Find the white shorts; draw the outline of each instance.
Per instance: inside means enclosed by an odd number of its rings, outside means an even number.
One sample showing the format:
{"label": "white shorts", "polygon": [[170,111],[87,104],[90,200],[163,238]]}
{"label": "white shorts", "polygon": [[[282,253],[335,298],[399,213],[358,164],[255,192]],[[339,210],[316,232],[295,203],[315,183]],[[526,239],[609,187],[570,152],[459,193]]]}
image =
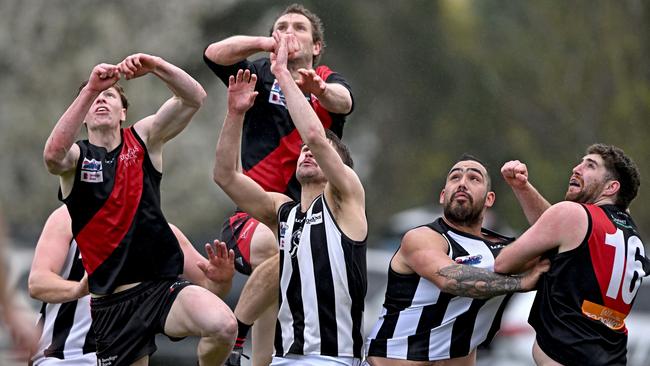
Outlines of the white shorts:
{"label": "white shorts", "polygon": [[357,358],[349,357],[335,357],[319,355],[302,355],[288,354],[283,357],[273,357],[271,366],[305,366],[303,365],[316,366],[341,365],[342,366],[360,366],[361,360]]}

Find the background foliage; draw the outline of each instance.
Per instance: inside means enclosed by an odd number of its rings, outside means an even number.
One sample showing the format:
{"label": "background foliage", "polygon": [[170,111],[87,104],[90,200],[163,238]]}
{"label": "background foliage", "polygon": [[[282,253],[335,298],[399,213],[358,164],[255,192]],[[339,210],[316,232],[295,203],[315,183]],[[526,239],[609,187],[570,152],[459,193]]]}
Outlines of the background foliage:
{"label": "background foliage", "polygon": [[[510,191],[501,181],[498,171],[505,160],[520,159],[528,164],[532,181],[552,203],[563,198],[571,169],[590,143],[600,141],[619,145],[636,160],[645,179],[650,157],[650,66],[650,3],[640,0],[602,1],[471,1],[467,0],[353,1],[333,0],[303,2],[324,19],[328,46],[322,62],[343,74],[352,83],[356,109],[349,119],[343,139],[350,145],[366,190],[372,242],[386,233],[391,215],[401,210],[435,202],[451,161],[466,151],[488,161],[497,194],[496,214],[517,231],[527,226]],[[206,104],[186,130],[166,147],[162,202],[169,220],[179,225],[197,244],[213,238],[233,205],[211,180],[214,147],[225,109],[225,88],[202,62],[202,51],[209,43],[236,34],[266,35],[277,13],[290,2],[269,0],[79,1],[3,0],[0,4],[0,172],[0,194],[3,210],[14,237],[32,246],[48,213],[59,204],[56,198],[57,178],[47,174],[42,162],[42,148],[51,128],[72,100],[79,82],[87,78],[93,66],[101,62],[117,63],[130,53],[143,52],[158,55],[187,70],[202,83],[210,95]],[[149,76],[124,83],[132,105],[128,120],[132,122],[153,112],[170,94],[157,78]],[[648,233],[650,222],[649,193],[644,183],[631,209],[642,232]]]}

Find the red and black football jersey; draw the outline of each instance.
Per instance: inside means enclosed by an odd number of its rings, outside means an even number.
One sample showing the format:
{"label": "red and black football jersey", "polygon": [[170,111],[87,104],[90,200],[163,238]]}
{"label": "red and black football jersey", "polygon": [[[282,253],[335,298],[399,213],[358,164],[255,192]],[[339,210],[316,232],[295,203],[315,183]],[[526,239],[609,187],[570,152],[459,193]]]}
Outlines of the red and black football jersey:
{"label": "red and black football jersey", "polygon": [[89,290],[95,294],[110,294],[117,286],[142,281],[177,277],[183,270],[183,255],[178,242],[160,208],[160,182],[163,174],[153,166],[144,143],[132,127],[121,131],[122,143],[112,151],[93,145],[87,140],[77,142],[80,152],[73,188],[70,194],[64,198],[59,194],[60,199],[65,203],[72,219],[72,231],[81,253],[84,267],[89,276]]}
{"label": "red and black football jersey", "polygon": [[[243,127],[241,153],[243,172],[257,182],[267,191],[283,193],[295,200],[300,200],[300,186],[295,177],[296,166],[302,142],[286,107],[284,96],[275,77],[270,70],[270,61],[267,57],[252,61],[245,60],[229,66],[218,65],[204,56],[205,62],[227,87],[230,74],[235,75],[239,69],[248,69],[258,77],[255,89],[259,93],[254,104],[246,113]],[[333,131],[338,137],[342,137],[346,115],[328,112],[312,94],[306,96],[325,128]],[[329,83],[338,83],[350,90],[350,86],[341,75],[332,71],[326,66],[319,66],[314,70],[322,79]]]}
{"label": "red and black football jersey", "polygon": [[643,278],[650,272],[650,265],[636,226],[628,213],[613,205],[583,205],[588,215],[589,224],[587,234],[583,242],[576,249],[551,255],[551,269],[539,280],[538,289],[528,322],[536,329],[538,345],[548,356],[565,365],[626,365],[627,330],[625,326],[625,319],[629,313]]}

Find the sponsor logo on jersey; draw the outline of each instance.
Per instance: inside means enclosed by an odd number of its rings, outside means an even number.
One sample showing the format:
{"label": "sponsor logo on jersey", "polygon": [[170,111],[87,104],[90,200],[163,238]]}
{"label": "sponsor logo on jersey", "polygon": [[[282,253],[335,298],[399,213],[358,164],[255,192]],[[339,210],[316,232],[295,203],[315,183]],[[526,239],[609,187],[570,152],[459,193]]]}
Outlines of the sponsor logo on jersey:
{"label": "sponsor logo on jersey", "polygon": [[93,183],[98,183],[103,182],[103,177],[102,162],[97,160],[84,157],[81,168],[80,176],[80,180],[84,182]]}
{"label": "sponsor logo on jersey", "polygon": [[120,154],[119,159],[121,163],[128,167],[135,163],[138,153],[141,150],[137,146],[128,148],[127,152]]}
{"label": "sponsor logo on jersey", "polygon": [[280,105],[286,108],[285,97],[283,93],[280,88],[280,86],[277,80],[278,79],[275,79],[271,88],[268,101],[273,104]]}
{"label": "sponsor logo on jersey", "polygon": [[472,265],[476,264],[481,263],[483,256],[480,254],[476,255],[472,255],[457,257],[454,261],[458,264]]}
{"label": "sponsor logo on jersey", "polygon": [[306,220],[306,224],[310,224],[310,225],[322,223],[323,222],[322,213],[322,212],[319,213],[312,216]]}
{"label": "sponsor logo on jersey", "polygon": [[508,245],[504,244],[490,244],[488,245],[491,250],[502,249],[506,247]]}
{"label": "sponsor logo on jersey", "polygon": [[98,358],[97,360],[98,362],[98,366],[111,366],[118,357],[117,355],[113,355],[115,356],[111,356],[103,358]]}
{"label": "sponsor logo on jersey", "polygon": [[602,305],[591,302],[583,299],[582,310],[583,315],[595,320],[599,321],[608,327],[614,330],[621,330],[625,325],[625,319],[627,315]]}

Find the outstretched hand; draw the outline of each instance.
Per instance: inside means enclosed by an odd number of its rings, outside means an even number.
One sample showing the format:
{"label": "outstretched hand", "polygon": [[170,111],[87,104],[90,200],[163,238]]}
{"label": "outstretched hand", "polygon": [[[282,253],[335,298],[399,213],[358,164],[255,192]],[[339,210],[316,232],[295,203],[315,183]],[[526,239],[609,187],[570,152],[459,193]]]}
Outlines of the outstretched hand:
{"label": "outstretched hand", "polygon": [[115,84],[120,78],[120,72],[119,67],[111,64],[102,63],[94,67],[89,77],[87,86],[92,90],[97,92],[101,92],[109,88]]}
{"label": "outstretched hand", "polygon": [[207,263],[203,262],[197,262],[197,265],[207,278],[211,281],[218,284],[225,284],[230,282],[234,275],[234,252],[232,249],[228,250],[225,243],[214,239],[214,244],[206,243],[205,248],[208,258]]}
{"label": "outstretched hand", "polygon": [[300,50],[300,44],[294,34],[275,31],[272,36],[276,42],[276,48],[270,55],[272,73],[277,76],[278,73],[283,71],[288,70],[288,59],[294,56],[292,55]]}
{"label": "outstretched hand", "polygon": [[251,108],[258,93],[255,89],[257,78],[256,74],[251,74],[250,70],[246,69],[246,70],[239,69],[235,77],[232,74],[229,78],[228,91],[228,111],[239,114],[244,114],[247,110]]}
{"label": "outstretched hand", "polygon": [[296,80],[296,83],[299,87],[303,93],[309,93],[319,97],[324,94],[327,87],[327,83],[319,76],[316,73],[314,69],[308,69],[302,68],[297,70],[300,76],[300,79]]}
{"label": "outstretched hand", "polygon": [[137,53],[126,57],[123,61],[118,64],[119,71],[124,74],[127,80],[139,77],[155,70],[157,66],[159,61],[159,57],[153,56],[146,54],[141,53]]}
{"label": "outstretched hand", "polygon": [[514,189],[522,188],[525,187],[528,182],[528,175],[527,166],[523,163],[517,160],[512,160],[514,161],[509,161],[504,164],[501,169],[501,173],[506,183]]}

